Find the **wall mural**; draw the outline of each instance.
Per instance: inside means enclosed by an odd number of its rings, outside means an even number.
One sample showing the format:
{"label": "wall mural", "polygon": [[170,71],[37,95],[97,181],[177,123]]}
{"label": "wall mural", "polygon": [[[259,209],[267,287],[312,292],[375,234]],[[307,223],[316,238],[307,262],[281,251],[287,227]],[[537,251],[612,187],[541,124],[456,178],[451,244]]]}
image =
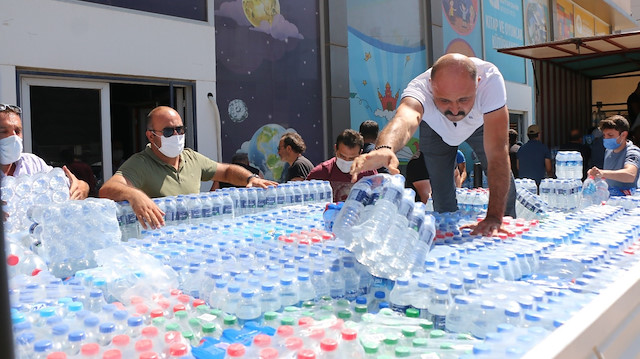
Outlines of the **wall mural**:
{"label": "wall mural", "polygon": [[[403,90],[411,80],[427,69],[425,43],[421,37],[420,20],[410,16],[419,16],[418,1],[414,1],[415,8],[408,0],[404,7],[399,7],[389,0],[349,0],[348,5],[349,18],[348,35],[351,127],[357,130],[362,122],[369,120],[376,121],[381,129],[394,117]],[[397,155],[400,161],[406,163],[418,147],[418,133],[417,133]],[[388,17],[395,17],[400,19],[392,19]],[[386,21],[376,21],[383,18]]]}
{"label": "wall mural", "polygon": [[266,178],[278,180],[288,165],[279,159],[277,148],[280,136],[286,131],[296,131],[302,136],[307,146],[306,157],[316,164],[323,160],[322,101],[319,43],[319,15],[317,2],[310,0],[215,0],[217,98],[222,124],[222,139],[223,161],[228,162],[236,152],[247,152],[252,165],[262,170]]}

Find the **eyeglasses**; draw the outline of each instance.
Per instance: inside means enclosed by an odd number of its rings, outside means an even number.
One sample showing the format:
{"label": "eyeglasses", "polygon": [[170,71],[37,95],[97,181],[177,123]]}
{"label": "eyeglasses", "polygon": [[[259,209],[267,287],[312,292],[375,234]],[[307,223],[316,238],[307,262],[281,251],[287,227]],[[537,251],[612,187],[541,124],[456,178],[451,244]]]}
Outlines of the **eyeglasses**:
{"label": "eyeglasses", "polygon": [[10,111],[14,112],[18,114],[21,114],[22,112],[21,108],[17,106],[13,105],[5,104],[0,104],[0,112],[6,111]]}
{"label": "eyeglasses", "polygon": [[162,130],[158,130],[148,129],[149,131],[154,132],[162,132],[162,135],[167,138],[173,136],[175,132],[179,135],[183,135],[186,131],[186,127],[184,126],[178,126],[176,127],[166,127]]}

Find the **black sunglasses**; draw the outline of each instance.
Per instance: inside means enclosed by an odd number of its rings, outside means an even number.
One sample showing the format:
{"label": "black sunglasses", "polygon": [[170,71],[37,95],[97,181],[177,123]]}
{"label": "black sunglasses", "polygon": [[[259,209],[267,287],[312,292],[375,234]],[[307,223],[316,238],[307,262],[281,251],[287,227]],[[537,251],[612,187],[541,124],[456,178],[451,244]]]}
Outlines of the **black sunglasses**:
{"label": "black sunglasses", "polygon": [[13,105],[5,104],[0,104],[0,112],[7,111],[7,110],[10,111],[14,112],[18,114],[21,114],[22,112],[21,108],[17,106]]}
{"label": "black sunglasses", "polygon": [[184,126],[178,126],[176,127],[167,127],[162,130],[158,130],[148,129],[149,131],[154,132],[162,132],[162,135],[167,138],[173,136],[175,132],[179,135],[183,135],[186,131],[186,127]]}

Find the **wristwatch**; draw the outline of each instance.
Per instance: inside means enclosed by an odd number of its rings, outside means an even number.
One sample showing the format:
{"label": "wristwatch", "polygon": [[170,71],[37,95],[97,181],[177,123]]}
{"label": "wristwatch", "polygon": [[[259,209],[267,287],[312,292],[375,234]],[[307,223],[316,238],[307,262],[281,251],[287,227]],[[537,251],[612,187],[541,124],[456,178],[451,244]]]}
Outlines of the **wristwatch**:
{"label": "wristwatch", "polygon": [[251,174],[251,175],[247,177],[246,182],[248,184],[252,178],[259,178],[259,175],[255,174]]}

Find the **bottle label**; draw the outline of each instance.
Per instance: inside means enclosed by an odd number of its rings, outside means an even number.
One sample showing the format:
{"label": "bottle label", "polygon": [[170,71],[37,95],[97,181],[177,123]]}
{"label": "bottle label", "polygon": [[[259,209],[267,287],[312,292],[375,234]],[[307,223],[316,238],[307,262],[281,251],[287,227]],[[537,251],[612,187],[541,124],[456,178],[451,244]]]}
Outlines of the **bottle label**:
{"label": "bottle label", "polygon": [[177,220],[179,221],[183,221],[187,219],[188,217],[188,213],[186,209],[182,210],[178,210],[177,213]]}
{"label": "bottle label", "polygon": [[285,202],[285,196],[278,196],[277,199],[277,204],[279,205],[283,205]]}
{"label": "bottle label", "polygon": [[408,305],[400,305],[392,303],[391,302],[389,308],[393,310],[394,311],[404,314],[409,307],[410,309],[410,306]]}
{"label": "bottle label", "polygon": [[431,320],[433,323],[433,325],[434,329],[443,330],[445,329],[446,315],[433,315]]}
{"label": "bottle label", "polygon": [[299,194],[296,194],[294,197],[295,204],[296,203],[302,203],[302,201],[303,197]]}
{"label": "bottle label", "polygon": [[351,192],[349,195],[347,200],[353,200],[362,203],[366,205],[368,201],[368,195],[366,191],[360,189],[356,189],[352,188]]}
{"label": "bottle label", "polygon": [[[266,198],[266,206],[268,206],[270,207],[275,205],[276,203],[276,197],[273,197],[271,196]],[[283,201],[281,202],[284,202],[284,198],[282,198]]]}
{"label": "bottle label", "polygon": [[258,200],[258,208],[264,208],[266,203],[266,199],[262,198]]}
{"label": "bottle label", "polygon": [[191,218],[201,218],[202,211],[200,210],[202,209],[192,209],[190,212]]}
{"label": "bottle label", "polygon": [[223,214],[226,215],[231,215],[232,213],[232,206],[230,205],[224,205],[223,208]]}
{"label": "bottle label", "polygon": [[312,195],[310,193],[306,193],[304,196],[304,202],[308,202],[312,200]]}
{"label": "bottle label", "polygon": [[202,217],[207,218],[211,217],[212,215],[212,208],[210,207],[204,207],[202,211]]}
{"label": "bottle label", "polygon": [[215,206],[211,208],[211,216],[213,217],[218,216],[222,213],[220,213],[220,208],[219,206]]}

